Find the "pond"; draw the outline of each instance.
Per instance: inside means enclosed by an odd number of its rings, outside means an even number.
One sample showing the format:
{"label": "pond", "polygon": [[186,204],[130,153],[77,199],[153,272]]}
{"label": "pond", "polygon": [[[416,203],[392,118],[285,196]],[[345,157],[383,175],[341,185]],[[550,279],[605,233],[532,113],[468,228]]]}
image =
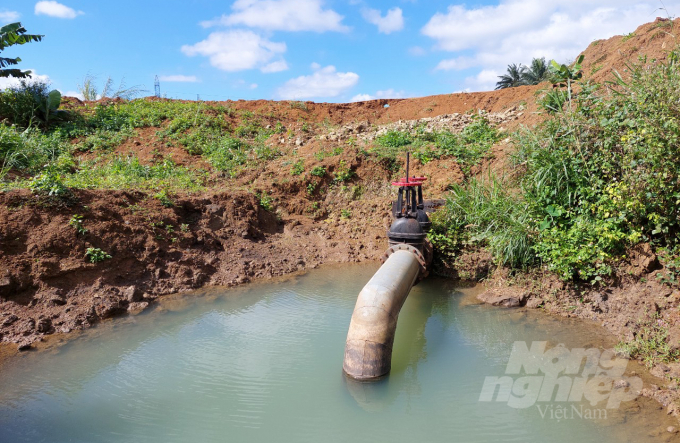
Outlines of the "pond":
{"label": "pond", "polygon": [[667,424],[656,406],[638,398],[602,413],[606,400],[593,407],[587,400],[537,401],[525,408],[499,401],[500,390],[493,391],[491,401],[479,401],[488,377],[522,377],[506,374],[516,341],[530,346],[546,340],[548,350],[562,342],[567,349],[611,347],[599,327],[582,322],[551,318],[543,314],[482,306],[473,302],[477,288],[458,288],[450,281],[431,277],[413,289],[400,314],[390,376],[374,383],[356,383],[342,374],[344,343],[356,296],[377,268],[378,264],[325,267],[303,275],[234,289],[211,289],[165,298],[155,310],[132,317],[111,321],[43,351],[27,353],[5,364],[0,373],[0,442],[244,442],[248,441],[351,442],[576,442],[665,441],[675,436],[665,431]]}

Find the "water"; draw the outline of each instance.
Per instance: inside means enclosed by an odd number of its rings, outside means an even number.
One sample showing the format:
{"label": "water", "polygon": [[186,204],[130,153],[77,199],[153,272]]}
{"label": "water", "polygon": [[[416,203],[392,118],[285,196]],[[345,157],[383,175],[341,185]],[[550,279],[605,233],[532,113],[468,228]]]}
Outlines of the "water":
{"label": "water", "polygon": [[341,370],[346,333],[357,294],[378,267],[372,265],[320,269],[301,277],[237,289],[204,291],[195,295],[171,297],[150,313],[108,323],[44,352],[29,353],[3,366],[0,376],[0,442],[249,442],[254,441],[351,442],[567,442],[664,441],[650,437],[650,432],[671,438],[657,430],[667,424],[639,425],[648,408],[638,404],[611,413],[606,420],[561,420],[542,418],[536,408],[514,409],[503,403],[478,402],[485,376],[503,376],[513,341],[549,340],[552,345],[562,342],[569,346],[602,346],[600,330],[539,315],[469,304],[471,290],[457,290],[449,281],[430,279],[414,288],[400,315],[391,376],[373,384],[347,381]]}

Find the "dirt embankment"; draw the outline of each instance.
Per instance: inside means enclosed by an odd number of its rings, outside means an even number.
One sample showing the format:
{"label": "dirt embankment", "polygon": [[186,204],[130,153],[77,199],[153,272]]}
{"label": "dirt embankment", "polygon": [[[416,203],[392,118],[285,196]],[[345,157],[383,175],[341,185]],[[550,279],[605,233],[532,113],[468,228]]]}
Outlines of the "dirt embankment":
{"label": "dirt embankment", "polygon": [[[0,194],[0,312],[1,341],[17,343],[23,348],[43,335],[85,328],[102,319],[143,309],[158,296],[210,285],[229,286],[315,267],[322,263],[374,260],[384,251],[383,236],[389,222],[385,203],[365,201],[351,208],[362,223],[341,219],[316,222],[306,217],[279,220],[276,214],[262,208],[254,195],[243,192],[229,192],[179,199],[170,207],[165,207],[157,200],[136,192],[78,191],[70,205],[54,205],[48,200],[38,200],[26,191]],[[86,248],[99,248],[113,257],[94,264],[86,260]],[[82,226],[88,232],[80,233],[68,223],[74,214],[83,215]]]}

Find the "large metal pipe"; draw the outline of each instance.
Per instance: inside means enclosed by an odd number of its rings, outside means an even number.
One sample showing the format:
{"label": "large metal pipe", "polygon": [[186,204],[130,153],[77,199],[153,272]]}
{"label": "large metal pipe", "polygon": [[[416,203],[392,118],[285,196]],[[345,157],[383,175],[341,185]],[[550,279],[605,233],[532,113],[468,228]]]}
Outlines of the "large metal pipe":
{"label": "large metal pipe", "polygon": [[343,367],[344,372],[350,377],[361,380],[377,378],[390,373],[392,350],[399,313],[412,287],[425,267],[424,259],[418,250],[408,245],[401,245],[390,248],[385,262],[359,294],[351,320],[346,343]]}

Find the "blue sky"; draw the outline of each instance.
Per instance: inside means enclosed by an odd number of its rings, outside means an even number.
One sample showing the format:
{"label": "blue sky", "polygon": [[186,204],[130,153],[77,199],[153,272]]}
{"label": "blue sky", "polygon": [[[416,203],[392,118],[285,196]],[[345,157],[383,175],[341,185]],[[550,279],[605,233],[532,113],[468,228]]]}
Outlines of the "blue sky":
{"label": "blue sky", "polygon": [[[173,98],[217,100],[236,99],[283,99],[344,102],[383,97],[396,98],[493,89],[496,79],[510,63],[529,63],[536,55],[568,62],[593,40],[627,33],[658,16],[675,16],[680,10],[680,0],[665,0],[666,13],[659,0],[516,0],[459,2],[411,0],[242,0],[230,1],[196,0],[39,1],[25,0],[0,7],[0,23],[21,21],[29,32],[46,35],[42,42],[5,49],[3,57],[22,57],[21,69],[32,69],[39,78],[49,80],[53,87],[71,95],[88,74],[98,77],[100,88],[108,76],[129,86],[138,85],[153,95],[155,75],[160,77],[162,94]],[[8,86],[7,81],[1,81],[0,88]]]}

